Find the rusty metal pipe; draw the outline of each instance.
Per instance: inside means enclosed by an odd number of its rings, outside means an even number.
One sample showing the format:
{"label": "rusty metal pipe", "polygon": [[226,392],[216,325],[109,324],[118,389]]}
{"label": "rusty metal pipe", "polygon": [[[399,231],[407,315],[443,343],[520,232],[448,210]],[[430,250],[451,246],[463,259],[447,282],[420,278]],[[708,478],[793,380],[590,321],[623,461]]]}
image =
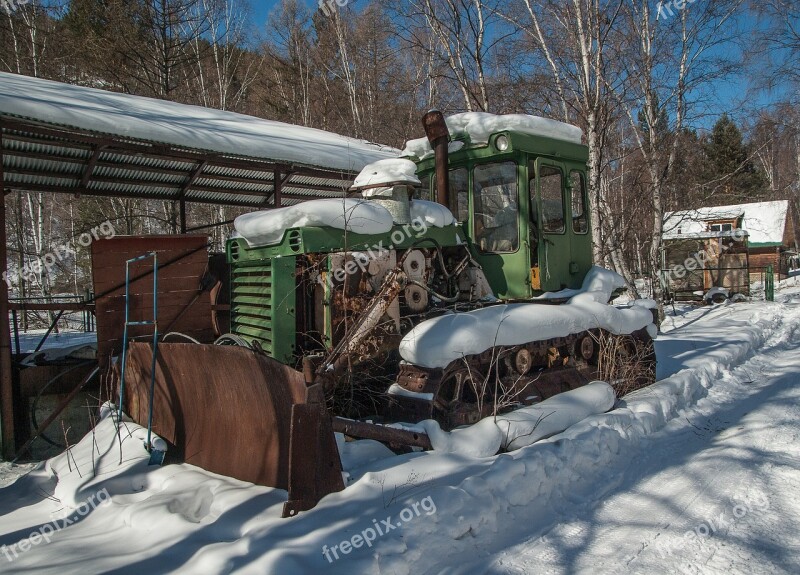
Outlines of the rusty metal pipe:
{"label": "rusty metal pipe", "polygon": [[432,450],[432,445],[427,434],[392,428],[381,425],[366,423],[338,417],[333,417],[333,430],[355,438],[376,440],[385,443],[419,447],[428,450]]}
{"label": "rusty metal pipe", "polygon": [[449,208],[450,204],[449,191],[449,167],[448,150],[450,135],[443,114],[437,110],[430,110],[423,118],[422,122],[427,137],[434,151],[435,157],[435,166],[437,197],[437,202]]}

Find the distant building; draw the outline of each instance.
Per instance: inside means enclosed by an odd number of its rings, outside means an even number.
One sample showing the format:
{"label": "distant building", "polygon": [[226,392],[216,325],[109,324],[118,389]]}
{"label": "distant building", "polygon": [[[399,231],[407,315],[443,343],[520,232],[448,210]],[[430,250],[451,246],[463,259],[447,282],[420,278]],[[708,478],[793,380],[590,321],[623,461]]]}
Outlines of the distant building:
{"label": "distant building", "polygon": [[[800,237],[796,210],[789,200],[780,200],[670,212],[666,214],[663,237],[665,249],[662,264],[662,276],[669,291],[679,296],[683,294],[687,299],[716,287],[724,288],[733,293],[749,293],[750,274],[759,274],[770,264],[779,278],[787,276],[790,270],[797,268]],[[687,269],[686,263],[695,259],[702,264],[694,269]],[[696,267],[690,262],[689,267]]]}
{"label": "distant building", "polygon": [[798,225],[797,213],[793,203],[787,200],[779,200],[718,207],[709,207],[692,210],[671,212],[667,214],[664,229],[664,240],[682,239],[697,233],[720,232],[742,229],[748,231],[750,266],[754,271],[773,264],[775,272],[784,275],[796,267],[798,251],[800,253],[800,225]]}

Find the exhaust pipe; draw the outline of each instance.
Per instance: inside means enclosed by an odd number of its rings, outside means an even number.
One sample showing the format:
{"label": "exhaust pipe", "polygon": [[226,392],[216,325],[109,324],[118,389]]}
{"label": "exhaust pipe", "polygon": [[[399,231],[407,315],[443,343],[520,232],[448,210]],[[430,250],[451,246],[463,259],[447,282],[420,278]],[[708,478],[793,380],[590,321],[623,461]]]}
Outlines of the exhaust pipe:
{"label": "exhaust pipe", "polygon": [[449,172],[448,149],[450,135],[443,114],[437,110],[430,110],[423,118],[422,122],[427,137],[435,153],[436,186],[437,192],[437,202],[449,208],[450,208],[449,187]]}

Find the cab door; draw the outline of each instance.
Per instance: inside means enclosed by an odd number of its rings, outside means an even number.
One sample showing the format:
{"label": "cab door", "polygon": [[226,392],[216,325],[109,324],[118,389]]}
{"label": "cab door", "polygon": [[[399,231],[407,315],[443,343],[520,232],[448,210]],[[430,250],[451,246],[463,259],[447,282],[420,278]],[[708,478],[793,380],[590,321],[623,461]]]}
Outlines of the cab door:
{"label": "cab door", "polygon": [[501,299],[525,299],[531,296],[531,283],[527,234],[527,226],[520,220],[520,189],[526,189],[519,184],[524,181],[525,166],[511,160],[474,165],[472,172],[471,219],[474,256],[483,269],[496,296]]}
{"label": "cab door", "polygon": [[[570,237],[571,233],[567,225],[567,188],[566,181],[567,175],[564,165],[551,159],[537,158],[534,163],[536,198],[532,206],[536,207],[534,216],[538,221],[538,244],[536,252],[538,256],[538,275],[542,291],[557,291],[573,286],[571,267],[572,258]],[[537,270],[532,265],[532,275],[536,276]]]}

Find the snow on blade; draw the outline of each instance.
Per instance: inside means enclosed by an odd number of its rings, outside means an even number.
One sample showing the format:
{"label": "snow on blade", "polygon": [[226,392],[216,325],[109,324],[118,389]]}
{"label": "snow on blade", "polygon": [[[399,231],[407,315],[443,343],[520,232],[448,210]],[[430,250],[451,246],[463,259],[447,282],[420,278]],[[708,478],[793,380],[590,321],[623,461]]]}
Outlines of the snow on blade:
{"label": "snow on blade", "polygon": [[359,199],[347,198],[345,199],[323,199],[308,201],[294,206],[265,211],[254,212],[240,216],[235,220],[234,225],[237,233],[246,240],[251,247],[270,245],[279,243],[287,229],[318,226],[325,226],[367,235],[383,234],[392,230],[393,218],[389,211],[379,204]]}
{"label": "snow on blade", "polygon": [[373,188],[381,186],[386,186],[390,184],[405,183],[418,186],[422,184],[416,175],[416,164],[410,160],[397,158],[393,158],[378,161],[365,166],[355,180],[352,187],[356,189],[365,188]]}
{"label": "snow on blade", "polygon": [[[614,272],[594,266],[586,277],[581,292],[573,296],[567,304],[556,306],[545,306],[531,303],[509,304],[488,307],[465,313],[450,314],[424,321],[411,330],[402,340],[399,347],[402,358],[410,363],[428,368],[443,368],[452,362],[468,355],[478,354],[496,346],[513,346],[532,341],[539,341],[560,337],[594,328],[602,328],[616,335],[627,334],[651,326],[654,317],[646,305],[636,305],[623,309],[606,304],[616,289],[624,285],[624,280]],[[654,329],[648,329],[653,336]]]}
{"label": "snow on blade", "polygon": [[563,393],[537,404],[519,409],[509,413],[485,418],[476,424],[468,427],[447,432],[442,430],[437,421],[429,420],[420,423],[430,437],[434,452],[451,453],[473,457],[489,457],[495,455],[501,447],[509,451],[516,450],[561,432],[592,415],[602,414],[612,409],[616,401],[615,391],[608,383],[596,381],[577,389]]}
{"label": "snow on blade", "polygon": [[424,200],[414,199],[411,203],[411,216],[412,220],[424,221],[427,225],[441,228],[452,225],[456,222],[455,218],[450,210],[445,206],[438,203]]}
{"label": "snow on blade", "polygon": [[[531,135],[553,138],[577,144],[582,144],[582,131],[577,127],[558,121],[531,115],[521,114],[498,115],[482,112],[470,112],[450,116],[445,120],[453,140],[467,136],[471,144],[488,144],[491,135],[504,131],[513,131]],[[426,137],[408,141],[400,156],[407,157],[416,157],[422,159],[432,154],[433,150]]]}
{"label": "snow on blade", "polygon": [[85,130],[190,148],[248,157],[284,161],[297,164],[338,170],[355,171],[376,160],[396,156],[397,150],[325,131],[247,116],[235,113],[101,90],[7,73],[0,73],[0,112],[11,115]]}

